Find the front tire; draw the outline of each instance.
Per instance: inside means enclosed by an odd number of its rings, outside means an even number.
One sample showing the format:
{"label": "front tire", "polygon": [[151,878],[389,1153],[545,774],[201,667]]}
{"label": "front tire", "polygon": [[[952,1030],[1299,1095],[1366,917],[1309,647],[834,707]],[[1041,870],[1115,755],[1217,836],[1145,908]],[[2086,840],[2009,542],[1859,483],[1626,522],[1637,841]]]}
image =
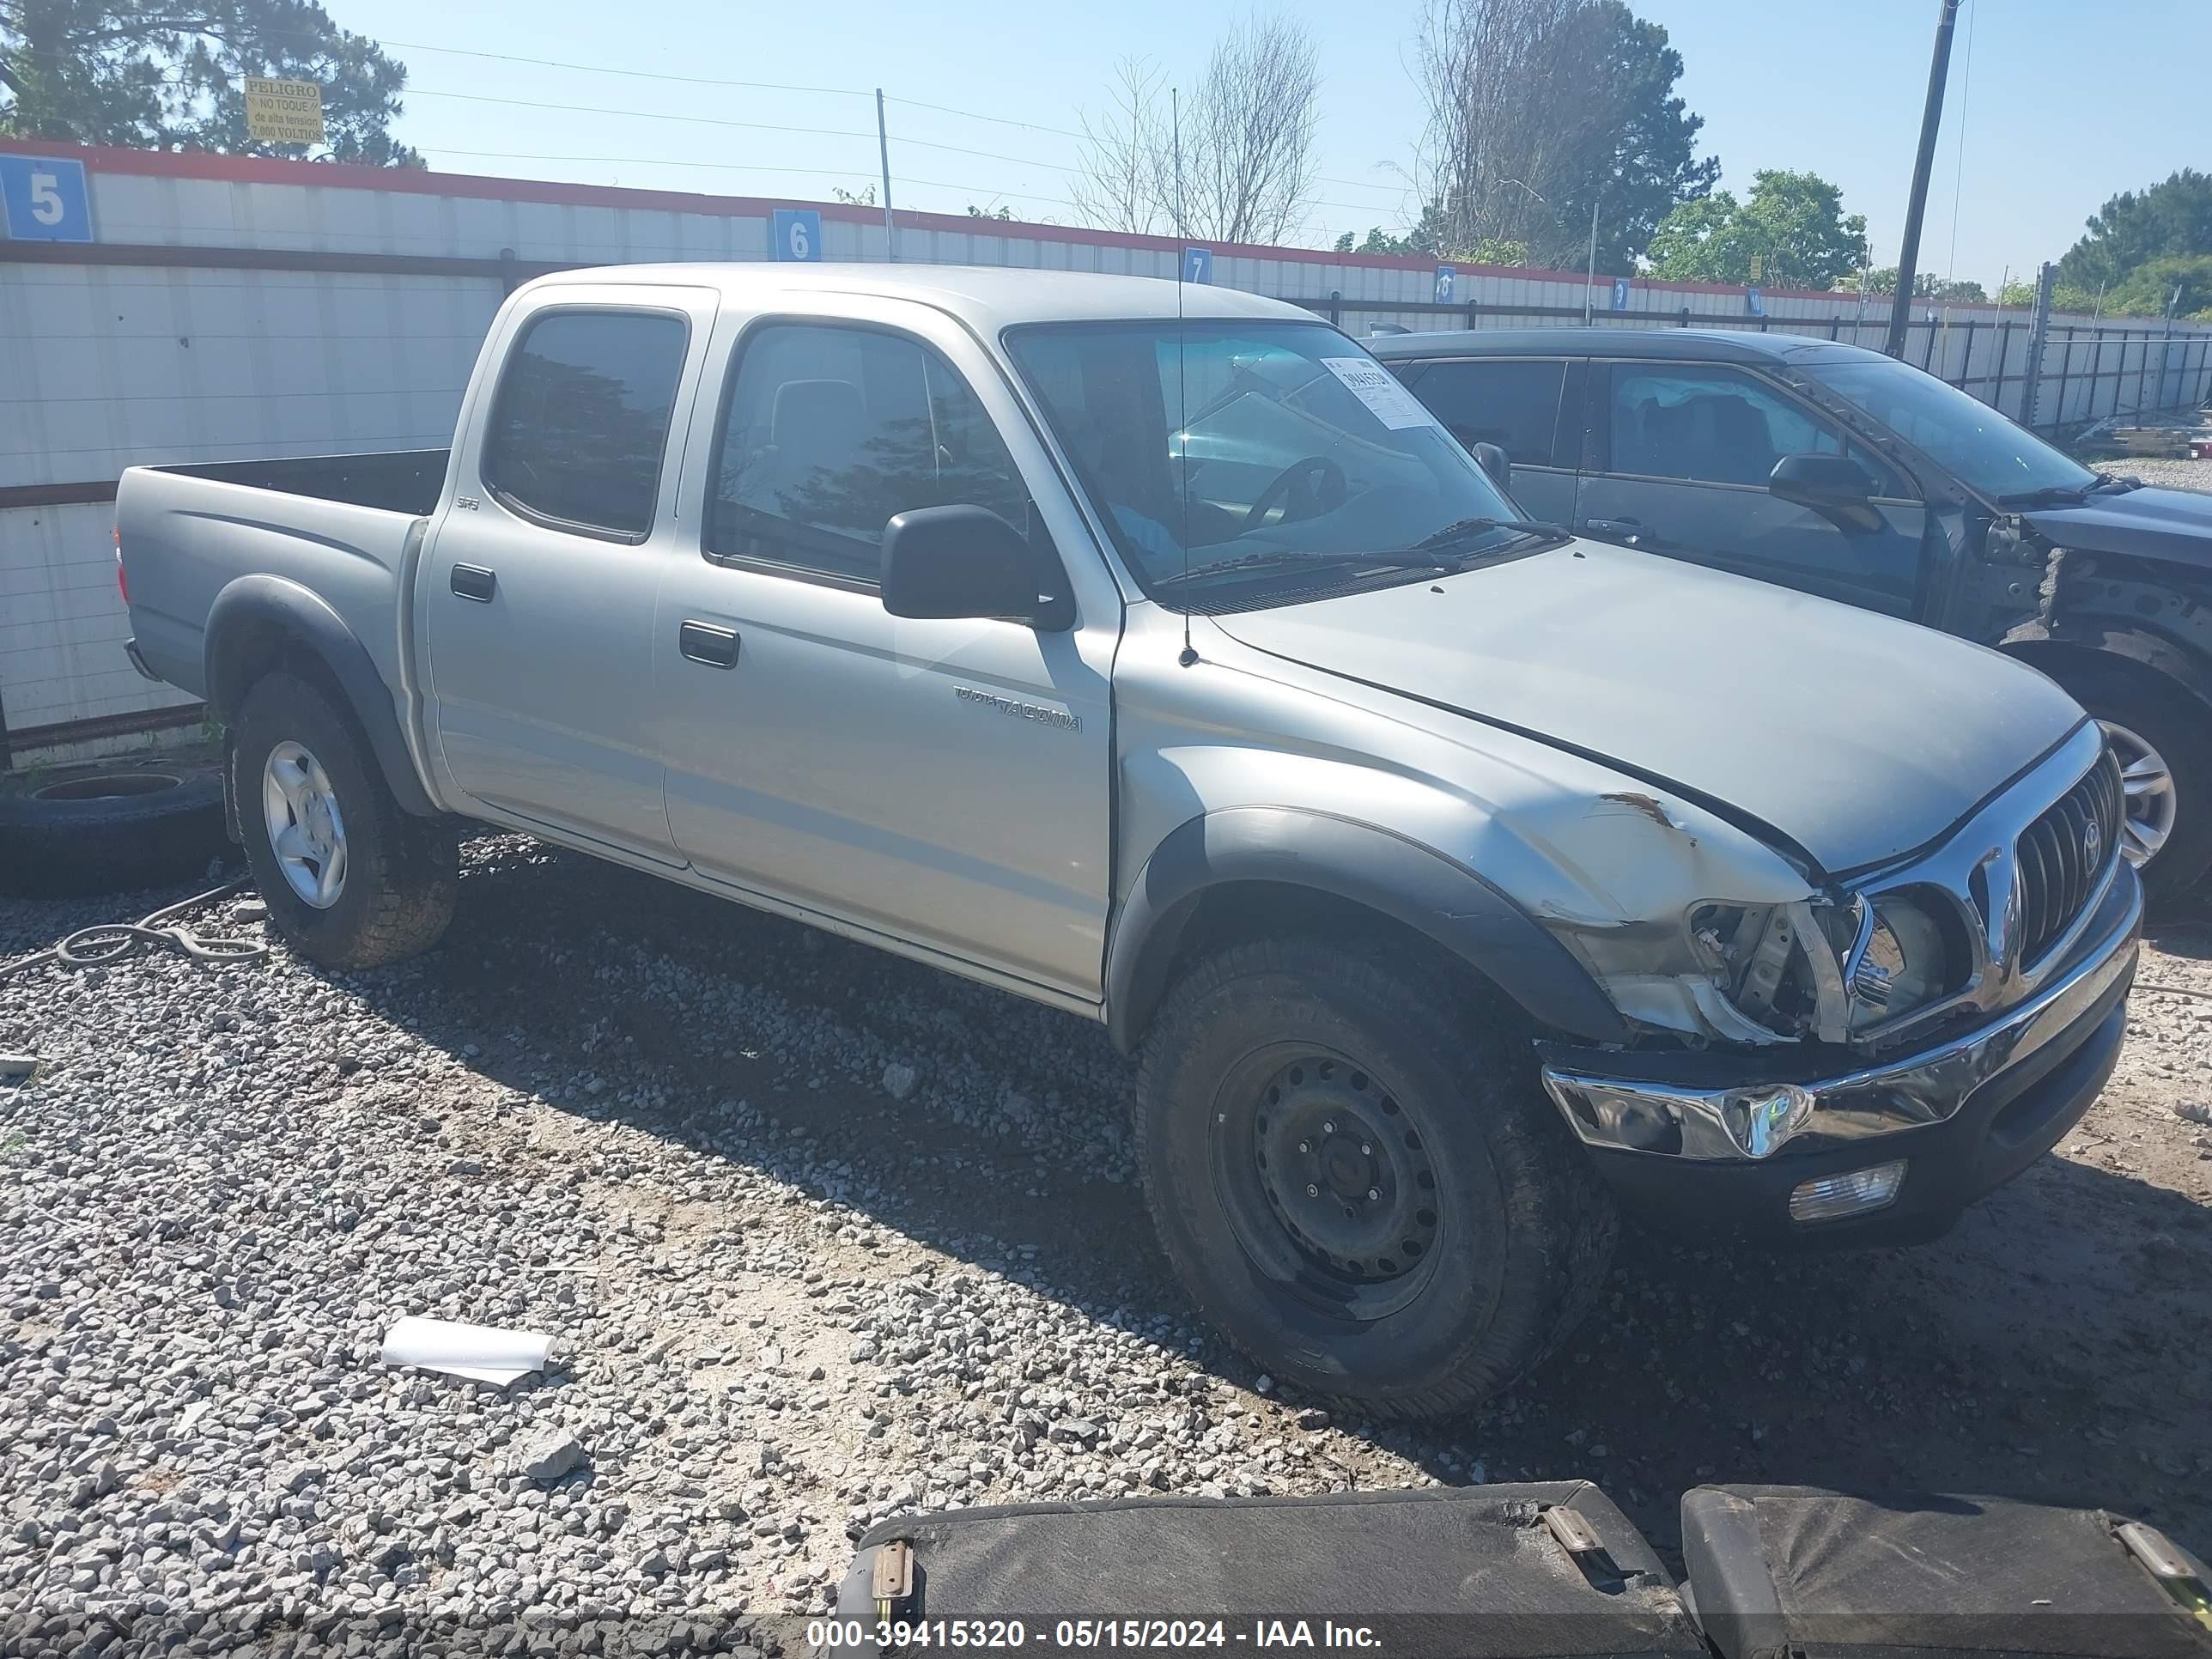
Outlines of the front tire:
{"label": "front tire", "polygon": [[2128,817],[2124,830],[2123,848],[2139,870],[2150,903],[2165,908],[2181,899],[2212,868],[2212,732],[2201,704],[2173,682],[2152,672],[2091,665],[2062,678],[2065,688],[2103,727],[2122,767]]}
{"label": "front tire", "polygon": [[228,784],[250,869],[278,931],[299,952],[331,969],[364,969],[404,959],[434,945],[451,920],[455,899],[457,848],[451,826],[410,816],[395,800],[355,722],[314,684],[279,671],[256,681],[241,702],[229,757]]}
{"label": "front tire", "polygon": [[1169,1261],[1200,1310],[1265,1370],[1307,1391],[1382,1418],[1436,1417],[1469,1407],[1507,1388],[1538,1363],[1578,1320],[1602,1280],[1617,1230],[1614,1209],[1539,1085],[1527,1045],[1488,1023],[1474,999],[1373,954],[1295,939],[1239,944],[1198,962],[1168,994],[1143,1052],[1136,1116],[1139,1157],[1149,1202]]}

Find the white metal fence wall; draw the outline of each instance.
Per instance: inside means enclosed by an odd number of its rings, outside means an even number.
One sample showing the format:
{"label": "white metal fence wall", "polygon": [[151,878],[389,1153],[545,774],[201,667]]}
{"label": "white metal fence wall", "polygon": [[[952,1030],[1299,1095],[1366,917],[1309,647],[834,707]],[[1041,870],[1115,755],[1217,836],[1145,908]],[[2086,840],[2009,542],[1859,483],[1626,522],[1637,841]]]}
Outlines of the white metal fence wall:
{"label": "white metal fence wall", "polygon": [[[543,268],[653,260],[757,260],[769,257],[772,204],[730,198],[144,152],[53,151],[85,162],[94,243],[80,246],[0,239],[0,752],[109,738],[176,720],[180,697],[133,675],[119,652],[128,626],[115,590],[109,540],[113,480],[129,465],[445,445],[485,325],[511,283]],[[1443,301],[1431,264],[1301,251],[1215,249],[1211,281],[1304,303],[1358,335],[1385,323],[1413,327],[1553,325],[1579,320],[1586,294],[1579,276],[1463,268]],[[2085,319],[2059,318],[2045,358],[2044,418],[2085,419],[2128,396],[2174,402],[2212,369],[2212,330],[2087,339]],[[1058,228],[908,215],[896,233],[900,260],[1174,276],[1180,243]],[[1592,300],[1607,325],[1760,326],[1877,343],[1881,319],[1848,295],[1769,294],[1757,319],[1743,290],[1635,282],[1618,314],[1609,278]],[[2016,415],[2025,377],[2027,319],[1987,307],[1953,307],[1936,323],[1918,322],[1907,356]],[[825,259],[883,259],[886,234],[873,212],[821,204],[820,252]]]}

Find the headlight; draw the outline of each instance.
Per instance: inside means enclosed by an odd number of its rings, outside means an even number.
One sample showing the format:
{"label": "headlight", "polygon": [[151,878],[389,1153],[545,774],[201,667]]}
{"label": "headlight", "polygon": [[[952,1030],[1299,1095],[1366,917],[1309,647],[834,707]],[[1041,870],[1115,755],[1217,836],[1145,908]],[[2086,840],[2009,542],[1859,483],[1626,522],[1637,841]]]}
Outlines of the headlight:
{"label": "headlight", "polygon": [[1943,997],[1954,987],[1957,961],[1949,933],[1937,911],[1900,892],[1863,902],[1862,927],[1845,963],[1845,981],[1851,1004],[1851,1029],[1856,1036],[1913,1012]]}

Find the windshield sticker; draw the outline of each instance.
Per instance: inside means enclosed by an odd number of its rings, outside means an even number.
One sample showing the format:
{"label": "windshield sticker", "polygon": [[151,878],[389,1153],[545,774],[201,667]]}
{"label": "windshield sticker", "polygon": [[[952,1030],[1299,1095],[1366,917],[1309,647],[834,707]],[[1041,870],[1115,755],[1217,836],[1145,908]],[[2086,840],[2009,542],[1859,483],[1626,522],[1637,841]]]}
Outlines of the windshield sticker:
{"label": "windshield sticker", "polygon": [[1371,359],[1330,357],[1319,360],[1390,430],[1434,425],[1433,416],[1395,377]]}

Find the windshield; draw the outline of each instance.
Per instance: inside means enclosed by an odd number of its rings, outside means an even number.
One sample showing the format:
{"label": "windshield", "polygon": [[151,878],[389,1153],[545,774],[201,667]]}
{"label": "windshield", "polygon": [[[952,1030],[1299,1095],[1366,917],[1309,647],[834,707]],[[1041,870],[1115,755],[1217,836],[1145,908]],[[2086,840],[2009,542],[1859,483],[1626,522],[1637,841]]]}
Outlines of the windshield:
{"label": "windshield", "polygon": [[1388,372],[1343,335],[1322,323],[1196,321],[1140,323],[1030,326],[1008,331],[1007,345],[1145,590],[1179,605],[1248,605],[1264,590],[1305,598],[1316,586],[1389,580],[1437,568],[1437,556],[1414,549],[1450,529],[1450,565],[1526,540],[1523,532],[1468,526],[1468,520],[1513,520],[1516,511],[1462,448]]}
{"label": "windshield", "polygon": [[1815,366],[1815,378],[1927,454],[1974,491],[1999,502],[2043,494],[2081,493],[2097,482],[2094,473],[1982,403],[1929,374],[1895,361]]}

